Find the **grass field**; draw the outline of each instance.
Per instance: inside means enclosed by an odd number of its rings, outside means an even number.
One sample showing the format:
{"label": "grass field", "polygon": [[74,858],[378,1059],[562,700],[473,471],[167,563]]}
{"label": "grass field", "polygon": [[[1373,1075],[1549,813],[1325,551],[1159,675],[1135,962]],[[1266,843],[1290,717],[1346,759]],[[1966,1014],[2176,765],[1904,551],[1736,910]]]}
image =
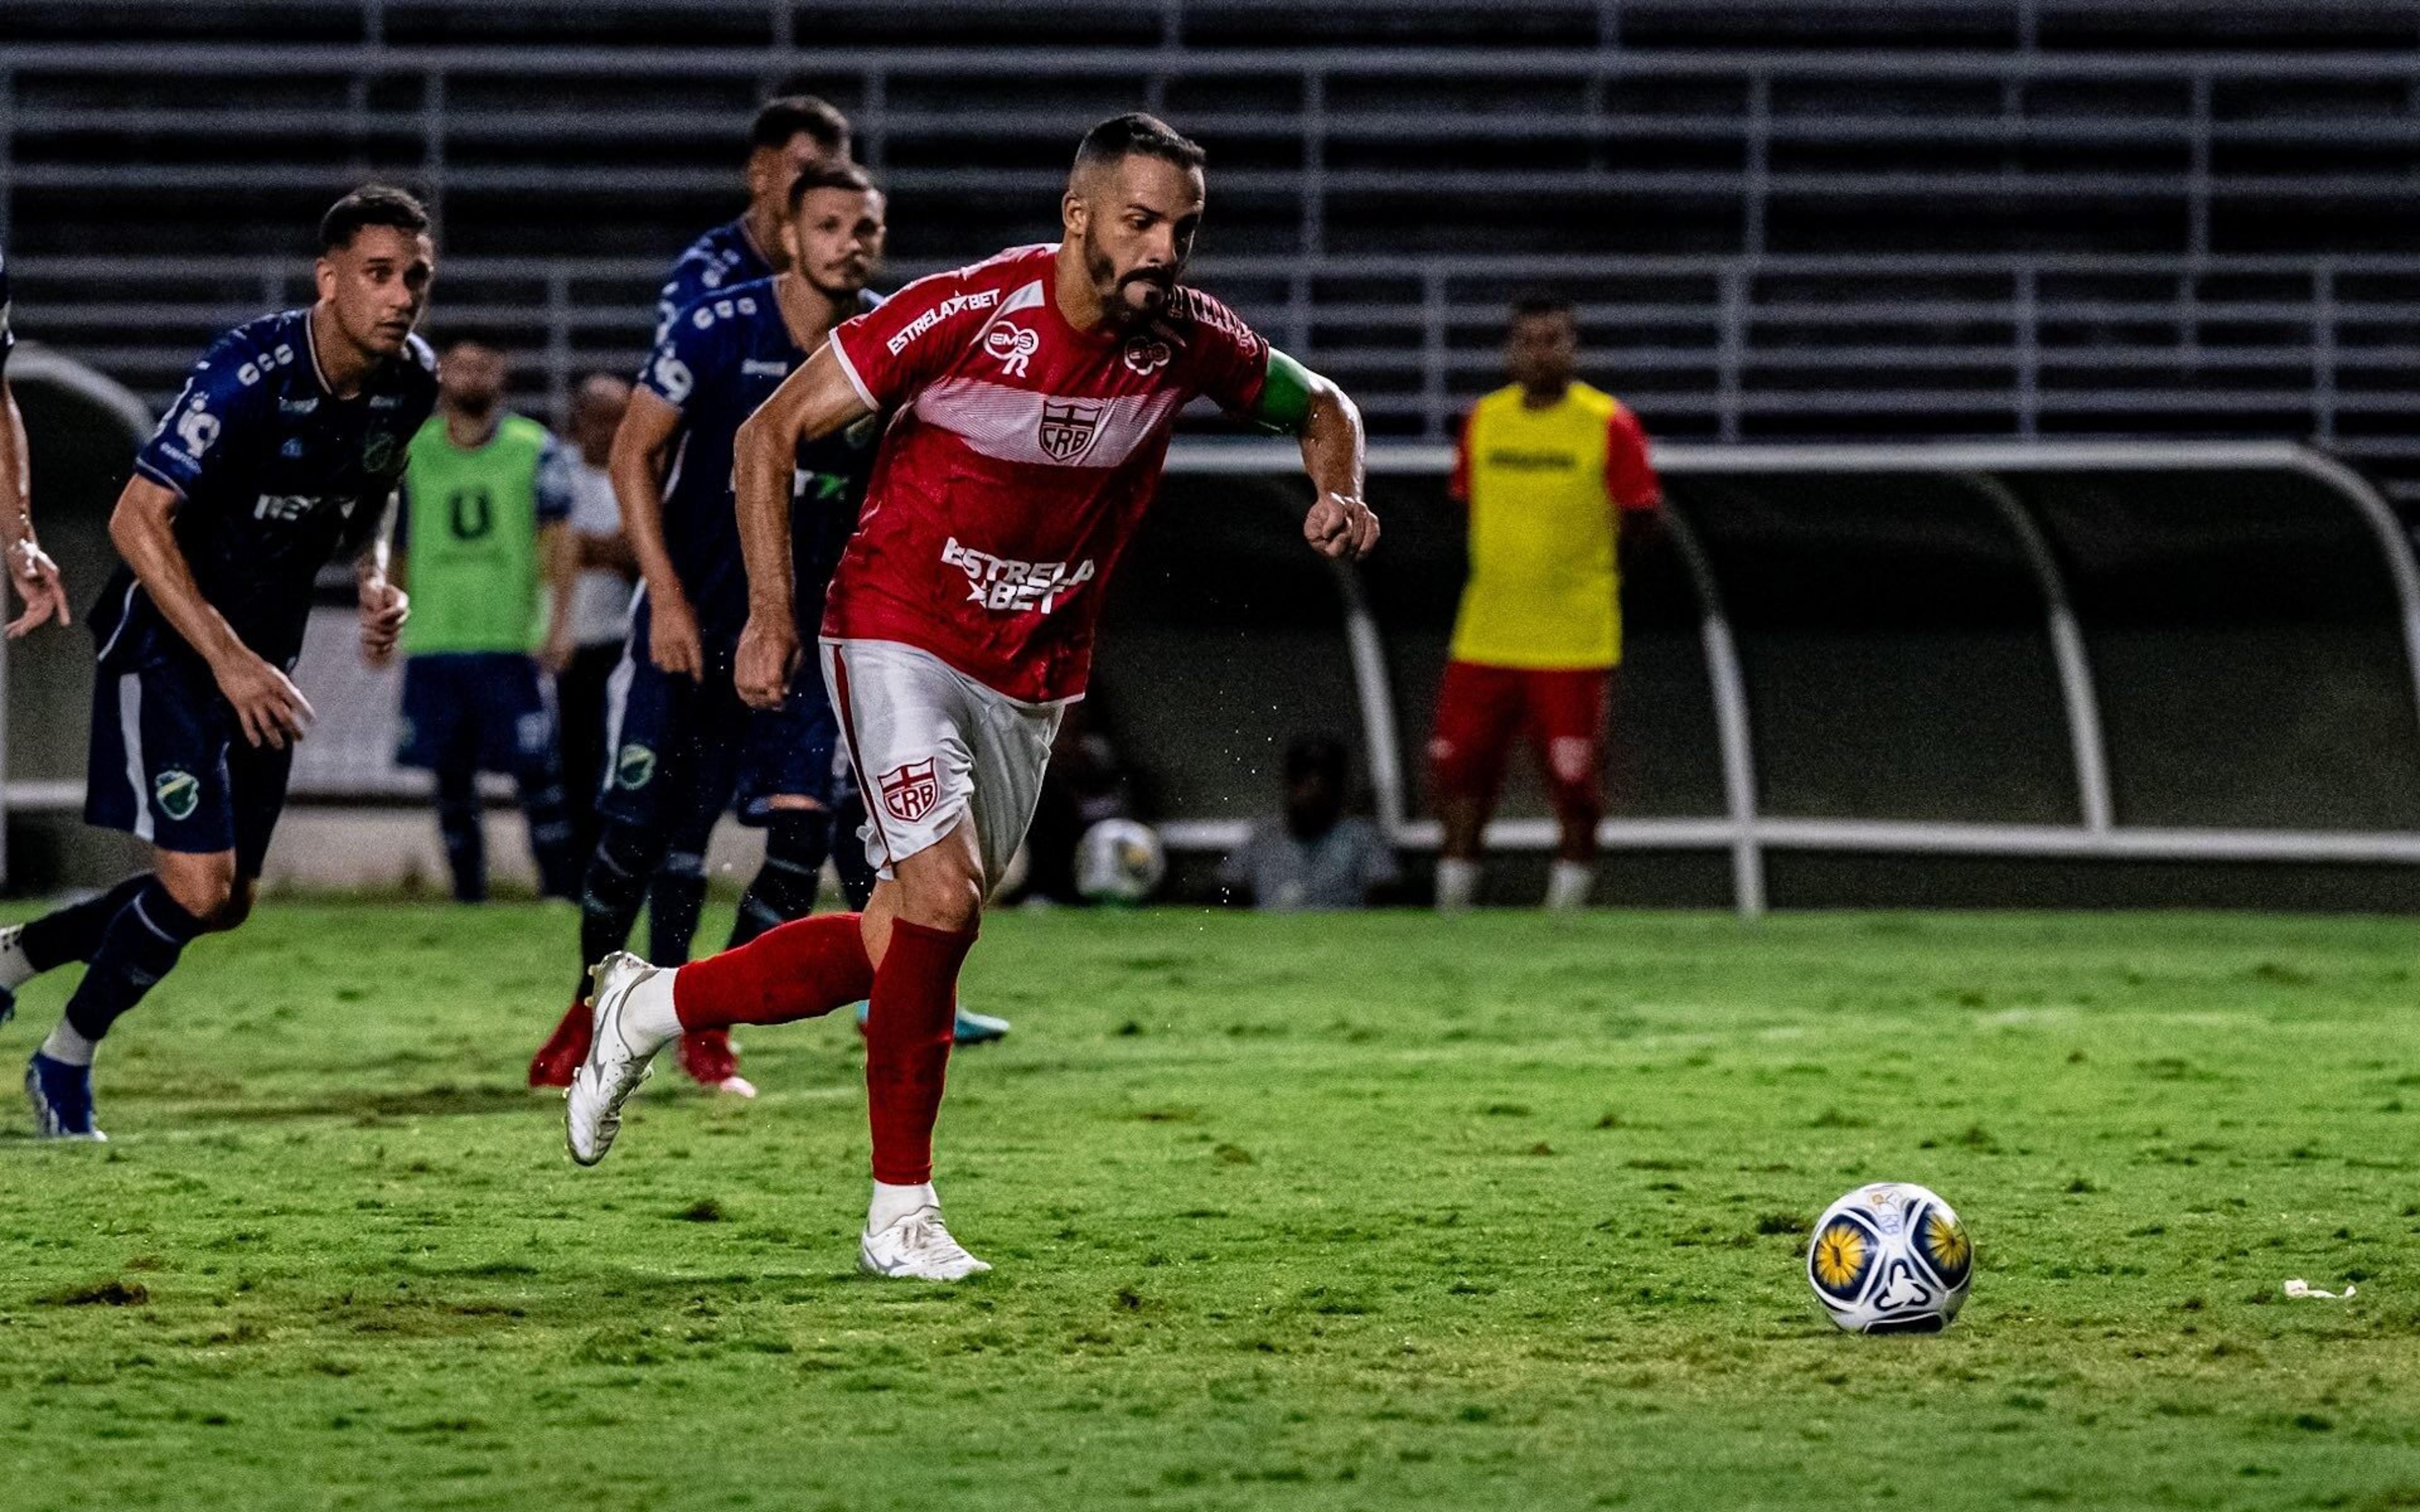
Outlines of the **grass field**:
{"label": "grass field", "polygon": [[[522,1057],[557,1006],[569,923],[560,912],[288,904],[198,949],[103,1053],[104,1149],[0,1140],[0,1506],[27,1507],[1200,1507],[2420,1506],[2420,924],[2232,918],[1782,918],[1752,930],[1708,916],[1275,918],[1171,913],[996,918],[970,970],[969,998],[1018,1021],[1011,1041],[959,1057],[942,1128],[942,1185],[956,1229],[998,1273],[953,1290],[854,1276],[866,1152],[855,1035],[835,1022],[750,1034],[753,1106],[651,1087],[607,1165],[580,1172],[561,1153],[559,1103],[519,1088]],[[1976,1291],[1959,1326],[1940,1337],[1852,1339],[1822,1320],[1800,1274],[1805,1225],[1844,1188],[1884,1177],[1931,1183],[1960,1208],[1978,1243]],[[5,1041],[22,1057],[65,995],[47,981]],[[2359,1297],[2285,1302],[2291,1276]]]}

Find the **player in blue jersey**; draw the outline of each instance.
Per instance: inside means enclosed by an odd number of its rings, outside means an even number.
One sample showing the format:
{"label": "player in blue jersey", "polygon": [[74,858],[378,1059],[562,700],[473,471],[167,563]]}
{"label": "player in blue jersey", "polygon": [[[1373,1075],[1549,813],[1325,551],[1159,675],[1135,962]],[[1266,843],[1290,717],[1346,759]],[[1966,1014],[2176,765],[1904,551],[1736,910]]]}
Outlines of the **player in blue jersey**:
{"label": "player in blue jersey", "polygon": [[5,255],[0,254],[0,556],[24,607],[23,613],[6,625],[7,638],[15,640],[48,622],[70,623],[70,606],[58,569],[36,541],[31,517],[27,442],[22,418],[7,381],[6,363],[15,343],[11,323],[11,297]]}
{"label": "player in blue jersey", "polygon": [[[751,202],[740,217],[706,231],[679,257],[659,297],[657,340],[663,340],[675,314],[722,289],[768,277],[789,265],[783,229],[792,189],[808,170],[850,160],[853,131],[847,118],[832,105],[812,95],[793,94],[768,100],[751,123],[746,176]],[[857,846],[842,845],[832,858],[853,907],[862,908],[876,883],[875,872]],[[961,1019],[962,1042],[997,1037],[1005,1025],[971,1012]],[[849,833],[865,821],[861,800],[852,787],[839,810],[836,833]]]}
{"label": "player in blue jersey", "polygon": [[814,96],[795,95],[773,99],[761,107],[751,123],[746,175],[750,205],[737,218],[706,231],[679,256],[659,295],[655,340],[662,342],[675,315],[706,297],[737,285],[768,278],[790,266],[783,235],[791,187],[809,170],[851,160],[851,127],[844,114]]}
{"label": "player in blue jersey", "polygon": [[31,1058],[24,1083],[41,1135],[97,1140],[90,1070],[98,1043],[200,934],[235,928],[248,914],[272,828],[283,805],[293,748],[315,716],[288,676],[299,656],[318,567],[341,553],[354,563],[364,646],[374,657],[391,655],[406,615],[404,595],[386,580],[384,525],[412,438],[437,397],[434,355],[412,332],[426,305],[435,260],[426,211],[403,192],[371,185],[343,197],[321,221],[316,304],[261,317],[225,333],[207,349],[135,462],[109,525],[123,561],[88,619],[99,645],[85,811],[89,824],[132,832],[154,846],[155,867],[96,898],[0,933],[0,986],[10,994],[39,972],[76,960],[90,963],[60,1022]]}
{"label": "player in blue jersey", "polygon": [[[839,322],[868,307],[864,287],[883,245],[883,197],[861,170],[842,162],[800,174],[784,214],[793,272],[728,286],[681,310],[643,371],[616,437],[611,465],[628,534],[644,579],[625,661],[616,673],[599,839],[583,896],[581,986],[568,1011],[531,1065],[532,1085],[563,1086],[587,1051],[584,967],[625,944],[643,903],[649,906],[652,959],[686,961],[705,892],[703,853],[716,819],[737,800],[742,821],[767,829],[767,859],[741,902],[733,945],[811,911],[841,802],[836,725],[817,677],[801,674],[782,709],[752,712],[736,694],[732,659],[748,616],[748,593],[731,484],[733,440],[739,426]],[[856,521],[880,428],[873,417],[858,426],[800,449],[796,465],[793,551],[803,628],[821,613],[821,592]],[[701,1084],[748,1094],[725,1030],[685,1039],[681,1064]]]}

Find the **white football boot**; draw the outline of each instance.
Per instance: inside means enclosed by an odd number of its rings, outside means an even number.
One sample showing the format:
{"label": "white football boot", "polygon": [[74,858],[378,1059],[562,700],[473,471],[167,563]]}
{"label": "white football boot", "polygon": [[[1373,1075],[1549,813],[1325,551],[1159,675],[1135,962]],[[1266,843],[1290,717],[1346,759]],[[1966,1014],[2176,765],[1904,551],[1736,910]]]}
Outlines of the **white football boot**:
{"label": "white football boot", "polygon": [[992,1269],[989,1264],[972,1256],[949,1234],[937,1202],[909,1210],[878,1229],[869,1227],[861,1239],[860,1269],[871,1275],[951,1283]]}
{"label": "white football boot", "polygon": [[626,951],[616,951],[590,969],[593,1033],[588,1056],[575,1071],[566,1093],[566,1140],[570,1158],[583,1166],[596,1165],[608,1153],[620,1128],[622,1108],[628,1098],[650,1075],[654,1055],[679,1034],[677,1021],[669,1011],[669,1003],[645,1005],[657,1011],[634,1014],[632,997],[644,990],[670,996],[671,974]]}

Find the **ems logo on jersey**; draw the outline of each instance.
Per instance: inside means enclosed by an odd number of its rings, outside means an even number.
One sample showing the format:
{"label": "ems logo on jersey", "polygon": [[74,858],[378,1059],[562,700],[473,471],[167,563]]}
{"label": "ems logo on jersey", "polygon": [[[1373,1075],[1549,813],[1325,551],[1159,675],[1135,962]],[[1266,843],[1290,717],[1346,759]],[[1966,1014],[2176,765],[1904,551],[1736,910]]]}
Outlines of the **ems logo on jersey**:
{"label": "ems logo on jersey", "polygon": [[191,817],[198,807],[200,793],[200,779],[188,772],[171,768],[155,775],[154,785],[155,799],[163,814],[171,820],[180,822]]}
{"label": "ems logo on jersey", "polygon": [[1106,406],[1074,401],[1045,401],[1037,437],[1043,452],[1056,461],[1067,465],[1078,461],[1093,449]]}
{"label": "ems logo on jersey", "polygon": [[1127,368],[1138,375],[1145,378],[1172,362],[1172,350],[1165,341],[1147,339],[1131,343],[1124,349],[1123,362]]}
{"label": "ems logo on jersey", "polygon": [[616,757],[615,779],[623,789],[632,791],[644,787],[655,774],[657,760],[655,751],[644,746],[633,743],[622,747]]}
{"label": "ems logo on jersey", "polygon": [[881,776],[879,783],[885,811],[903,824],[914,824],[931,812],[938,802],[939,792],[935,758],[908,764]]}
{"label": "ems logo on jersey", "polygon": [[1038,335],[1029,329],[1014,325],[996,325],[986,333],[984,344],[985,352],[1002,363],[1002,376],[1026,377],[1031,359],[1038,349],[1040,343]]}

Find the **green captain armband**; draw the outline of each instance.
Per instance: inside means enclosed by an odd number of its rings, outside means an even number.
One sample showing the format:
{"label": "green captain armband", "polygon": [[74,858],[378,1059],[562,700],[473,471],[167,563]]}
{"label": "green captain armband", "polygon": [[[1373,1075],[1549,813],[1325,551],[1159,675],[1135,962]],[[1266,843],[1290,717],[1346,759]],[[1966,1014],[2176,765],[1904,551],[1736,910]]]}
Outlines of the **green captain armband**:
{"label": "green captain armband", "polygon": [[1269,350],[1266,374],[1260,397],[1249,417],[1254,422],[1278,433],[1299,434],[1308,421],[1314,376],[1292,357],[1272,347]]}

